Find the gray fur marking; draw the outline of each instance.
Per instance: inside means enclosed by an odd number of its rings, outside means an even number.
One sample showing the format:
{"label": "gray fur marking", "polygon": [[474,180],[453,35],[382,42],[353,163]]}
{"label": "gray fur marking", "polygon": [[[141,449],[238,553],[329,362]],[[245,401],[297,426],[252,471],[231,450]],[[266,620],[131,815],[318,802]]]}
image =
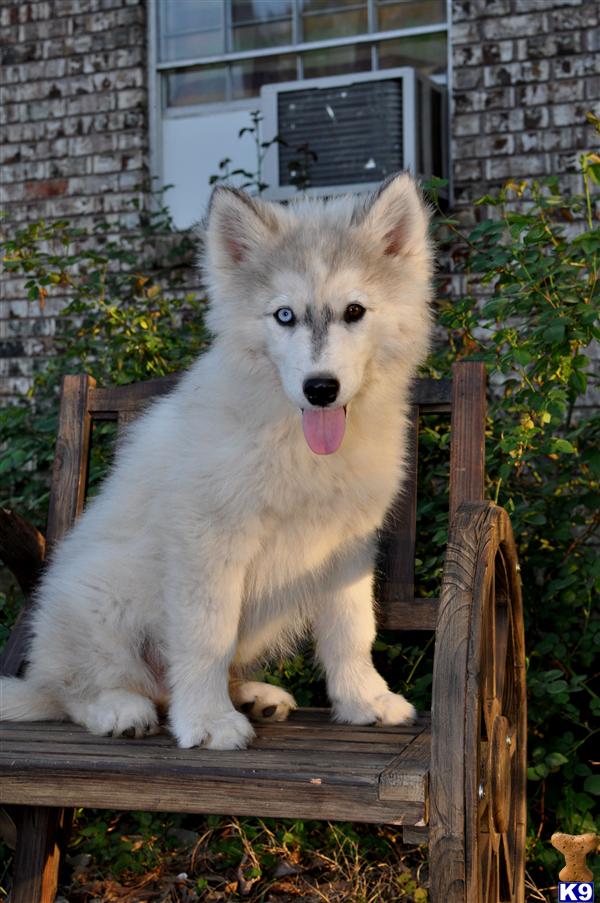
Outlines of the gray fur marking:
{"label": "gray fur marking", "polygon": [[318,309],[313,306],[308,306],[302,322],[311,329],[312,352],[313,360],[317,359],[327,341],[327,337],[329,325],[334,319],[334,313],[332,309],[328,304]]}

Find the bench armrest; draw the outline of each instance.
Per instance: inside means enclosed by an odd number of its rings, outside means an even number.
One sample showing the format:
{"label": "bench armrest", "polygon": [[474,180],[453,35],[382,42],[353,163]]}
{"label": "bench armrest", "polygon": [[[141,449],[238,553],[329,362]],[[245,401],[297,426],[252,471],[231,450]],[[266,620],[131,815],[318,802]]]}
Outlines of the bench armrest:
{"label": "bench armrest", "polygon": [[45,539],[42,533],[19,514],[7,508],[0,508],[0,559],[13,574],[25,594],[29,595],[38,580],[45,553]]}

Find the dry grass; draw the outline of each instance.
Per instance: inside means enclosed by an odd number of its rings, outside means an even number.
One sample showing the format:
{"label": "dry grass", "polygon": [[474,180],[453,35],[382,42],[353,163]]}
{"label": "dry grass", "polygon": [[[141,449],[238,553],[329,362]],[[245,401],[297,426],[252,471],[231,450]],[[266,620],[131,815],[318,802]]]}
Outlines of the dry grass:
{"label": "dry grass", "polygon": [[[298,838],[260,820],[254,820],[250,833],[246,823],[233,818],[207,828],[193,841],[160,854],[154,867],[141,875],[123,873],[116,878],[102,876],[90,856],[80,855],[70,860],[75,867],[70,884],[61,888],[62,898],[69,903],[203,903],[240,900],[256,903],[380,903],[387,900],[408,903],[427,903],[427,862],[423,848],[402,846],[397,829],[382,827],[315,826],[299,843]],[[190,831],[179,831],[180,835],[191,835]]]}

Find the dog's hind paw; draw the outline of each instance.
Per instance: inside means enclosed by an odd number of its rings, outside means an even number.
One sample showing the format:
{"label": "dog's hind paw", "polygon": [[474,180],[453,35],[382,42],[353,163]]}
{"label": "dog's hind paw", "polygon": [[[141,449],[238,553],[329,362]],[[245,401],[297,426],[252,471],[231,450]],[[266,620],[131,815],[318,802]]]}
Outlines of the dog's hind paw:
{"label": "dog's hind paw", "polygon": [[290,712],[298,707],[292,695],[280,687],[257,681],[241,681],[237,680],[230,683],[230,694],[235,707],[256,722],[281,722],[286,720]]}
{"label": "dog's hind paw", "polygon": [[377,723],[383,725],[398,725],[412,722],[416,717],[416,709],[401,695],[389,691],[380,694],[369,700],[356,700],[343,702],[337,701],[334,705],[334,717],[336,721],[341,722],[362,725]]}

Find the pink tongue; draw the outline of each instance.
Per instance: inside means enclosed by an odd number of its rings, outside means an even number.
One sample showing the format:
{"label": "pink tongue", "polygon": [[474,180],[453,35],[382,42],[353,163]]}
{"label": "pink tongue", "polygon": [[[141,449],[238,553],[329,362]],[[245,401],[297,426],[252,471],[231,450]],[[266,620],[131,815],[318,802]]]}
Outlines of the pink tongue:
{"label": "pink tongue", "polygon": [[332,454],[340,447],[345,431],[345,411],[343,407],[333,408],[308,409],[303,411],[302,419],[304,435],[311,450],[316,454]]}

